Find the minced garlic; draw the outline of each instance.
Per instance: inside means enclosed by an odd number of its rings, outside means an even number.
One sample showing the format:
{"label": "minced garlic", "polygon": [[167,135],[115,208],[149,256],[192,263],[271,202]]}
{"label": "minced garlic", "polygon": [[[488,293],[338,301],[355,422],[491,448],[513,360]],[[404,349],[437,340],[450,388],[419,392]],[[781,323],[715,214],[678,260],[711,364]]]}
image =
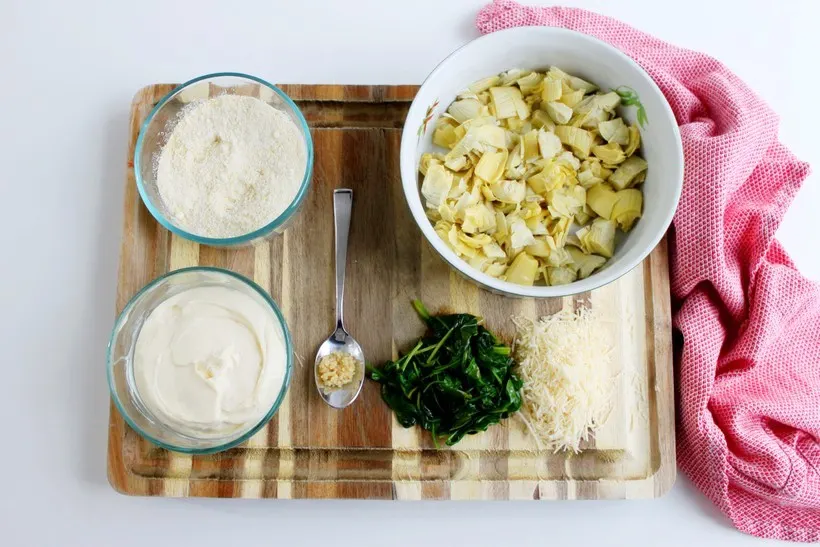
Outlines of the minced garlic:
{"label": "minced garlic", "polygon": [[325,388],[332,389],[340,388],[348,384],[353,380],[360,362],[348,353],[335,352],[329,354],[322,358],[317,367],[317,377],[320,385]]}

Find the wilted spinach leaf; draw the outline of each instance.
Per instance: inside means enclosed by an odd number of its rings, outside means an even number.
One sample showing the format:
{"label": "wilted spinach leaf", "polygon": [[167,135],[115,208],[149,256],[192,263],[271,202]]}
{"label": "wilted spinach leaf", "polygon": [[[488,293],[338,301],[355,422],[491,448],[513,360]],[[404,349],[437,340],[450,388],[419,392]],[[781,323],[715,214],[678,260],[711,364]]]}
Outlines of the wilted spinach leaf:
{"label": "wilted spinach leaf", "polygon": [[493,334],[481,325],[478,317],[468,314],[452,314],[431,316],[422,303],[417,300],[412,304],[428,328],[428,334],[417,342],[415,346],[396,361],[389,361],[378,368],[368,367],[368,377],[381,384],[382,398],[394,411],[399,422],[406,428],[417,424],[431,432],[436,443],[439,437],[446,437],[446,445],[454,445],[466,435],[481,432],[520,409],[521,403],[520,389],[523,383],[513,371],[514,364],[509,347],[500,342]]}

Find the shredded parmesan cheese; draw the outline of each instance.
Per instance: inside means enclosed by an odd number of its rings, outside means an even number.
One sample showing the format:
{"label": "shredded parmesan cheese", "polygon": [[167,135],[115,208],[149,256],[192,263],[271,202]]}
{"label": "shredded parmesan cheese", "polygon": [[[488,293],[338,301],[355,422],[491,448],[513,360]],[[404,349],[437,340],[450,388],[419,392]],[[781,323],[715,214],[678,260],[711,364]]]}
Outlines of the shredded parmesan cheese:
{"label": "shredded parmesan cheese", "polygon": [[585,441],[604,424],[611,410],[614,379],[610,366],[612,348],[607,333],[607,328],[593,310],[583,308],[577,312],[566,310],[536,321],[521,317],[512,318],[518,330],[513,352],[519,365],[518,373],[524,382],[522,390],[522,410],[529,429],[534,433],[539,445],[557,451],[566,450],[579,451],[581,442]]}

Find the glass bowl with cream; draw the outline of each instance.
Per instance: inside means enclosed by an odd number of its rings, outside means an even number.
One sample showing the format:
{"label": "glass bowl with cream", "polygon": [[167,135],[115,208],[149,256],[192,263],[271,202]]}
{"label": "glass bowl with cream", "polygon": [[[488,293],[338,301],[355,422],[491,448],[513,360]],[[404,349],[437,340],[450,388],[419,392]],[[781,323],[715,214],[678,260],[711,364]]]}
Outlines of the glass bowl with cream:
{"label": "glass bowl with cream", "polygon": [[235,273],[217,268],[193,267],[173,271],[151,282],[130,300],[116,321],[108,347],[108,380],[113,401],[129,425],[146,439],[164,448],[184,453],[201,454],[226,450],[248,439],[269,421],[284,399],[291,377],[293,356],[290,335],[282,313],[267,293],[253,282]]}

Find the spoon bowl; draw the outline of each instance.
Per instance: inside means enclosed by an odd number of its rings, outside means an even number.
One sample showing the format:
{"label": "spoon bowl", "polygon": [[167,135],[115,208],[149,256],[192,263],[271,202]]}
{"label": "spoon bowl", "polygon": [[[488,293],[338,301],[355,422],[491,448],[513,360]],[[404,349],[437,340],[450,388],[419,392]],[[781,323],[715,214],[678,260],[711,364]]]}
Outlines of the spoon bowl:
{"label": "spoon bowl", "polygon": [[[324,401],[333,408],[342,409],[349,405],[358,397],[364,382],[364,355],[361,347],[344,328],[338,328],[318,349],[314,366],[314,375],[318,392]],[[318,367],[321,360],[332,353],[345,353],[351,355],[357,362],[357,368],[351,382],[339,388],[328,389],[321,385],[319,381]]]}

